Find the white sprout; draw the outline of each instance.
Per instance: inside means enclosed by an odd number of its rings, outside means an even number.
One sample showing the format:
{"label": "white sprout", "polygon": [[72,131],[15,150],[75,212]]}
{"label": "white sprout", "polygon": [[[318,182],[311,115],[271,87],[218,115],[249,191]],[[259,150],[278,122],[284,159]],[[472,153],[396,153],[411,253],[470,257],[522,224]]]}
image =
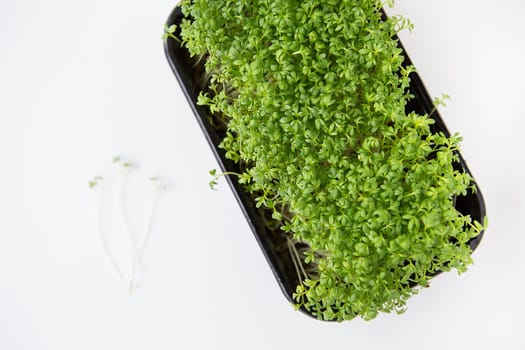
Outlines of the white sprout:
{"label": "white sprout", "polygon": [[107,240],[107,237],[103,230],[102,226],[101,213],[101,200],[102,202],[101,194],[99,188],[99,183],[104,179],[100,176],[95,176],[92,180],[88,182],[89,187],[94,190],[96,195],[95,203],[95,228],[97,232],[104,250],[104,252],[110,262],[113,269],[116,273],[118,275],[119,279],[123,279],[123,273],[119,268],[113,256],[110,251]]}

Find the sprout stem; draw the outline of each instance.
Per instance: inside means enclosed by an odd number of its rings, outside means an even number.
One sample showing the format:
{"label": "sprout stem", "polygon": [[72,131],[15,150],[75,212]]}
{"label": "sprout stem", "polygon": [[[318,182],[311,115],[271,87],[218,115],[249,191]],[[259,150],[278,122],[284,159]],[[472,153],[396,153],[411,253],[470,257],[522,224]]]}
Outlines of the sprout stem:
{"label": "sprout stem", "polygon": [[[111,254],[107,240],[107,236],[104,231],[102,227],[101,210],[101,195],[100,191],[96,187],[96,183],[93,187],[96,192],[95,215],[95,227],[99,237],[104,250],[104,252],[110,262],[113,269],[121,281],[124,277],[122,272],[119,268],[113,255]],[[101,180],[99,179],[93,180],[95,181]]]}
{"label": "sprout stem", "polygon": [[161,189],[158,179],[155,178],[151,180],[154,182],[154,186],[152,195],[151,204],[150,206],[144,235],[137,251],[134,257],[132,265],[132,277],[130,283],[130,293],[140,286],[140,278],[142,270],[142,259],[151,235],[152,228],[154,219],[158,205],[159,196]]}
{"label": "sprout stem", "polygon": [[308,278],[308,276],[303,266],[302,261],[292,240],[288,237],[286,237],[288,246],[296,272],[298,276],[299,282],[303,281],[303,280]]}

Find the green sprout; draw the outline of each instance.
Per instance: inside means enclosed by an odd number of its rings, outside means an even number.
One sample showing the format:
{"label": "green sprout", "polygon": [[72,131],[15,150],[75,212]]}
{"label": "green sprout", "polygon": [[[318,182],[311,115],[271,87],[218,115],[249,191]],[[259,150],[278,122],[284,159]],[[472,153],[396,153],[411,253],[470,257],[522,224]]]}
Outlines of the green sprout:
{"label": "green sprout", "polygon": [[169,37],[170,38],[173,39],[180,43],[180,39],[174,35],[177,29],[177,26],[174,24],[169,25],[169,27],[166,23],[164,26],[164,32],[161,38],[163,41],[167,41]]}
{"label": "green sprout", "polygon": [[443,93],[442,95],[433,99],[433,108],[429,114],[430,115],[431,115],[436,111],[439,106],[443,106],[446,107],[447,105],[447,101],[450,100],[450,96],[447,94]]}
{"label": "green sprout", "polygon": [[221,177],[229,175],[233,175],[239,177],[239,182],[242,183],[246,183],[250,177],[245,175],[247,174],[242,174],[235,172],[226,172],[218,173],[216,169],[211,169],[208,173],[212,176],[212,180],[209,183],[209,187],[213,190],[217,190],[218,181]]}

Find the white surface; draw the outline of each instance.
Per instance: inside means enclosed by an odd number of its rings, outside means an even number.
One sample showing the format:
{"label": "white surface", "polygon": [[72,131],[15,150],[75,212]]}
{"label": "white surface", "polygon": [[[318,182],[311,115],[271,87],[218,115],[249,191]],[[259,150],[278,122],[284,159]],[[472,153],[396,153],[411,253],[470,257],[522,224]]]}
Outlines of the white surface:
{"label": "white surface", "polygon": [[[121,349],[306,349],[333,348],[390,349],[525,349],[525,302],[525,242],[523,227],[525,189],[523,83],[525,79],[525,6],[522,0],[483,1],[455,0],[399,1],[395,10],[410,17],[416,25],[415,33],[402,35],[407,49],[432,95],[447,93],[453,97],[442,114],[451,131],[464,135],[463,153],[482,188],[486,200],[491,226],[474,256],[476,264],[460,278],[454,272],[434,279],[431,287],[410,300],[406,314],[382,315],[370,323],[359,320],[340,324],[320,323],[292,310],[283,297],[229,189],[222,181],[218,192],[209,191],[207,171],[217,165],[166,62],[160,38],[163,24],[175,1],[28,1],[4,0],[0,4],[0,154],[2,165],[0,188],[0,350]],[[175,186],[163,196],[145,257],[145,285],[130,297],[124,285],[115,278],[92,227],[92,194],[85,182],[95,175],[111,176],[110,158],[118,153],[142,165],[130,178],[129,208],[136,226],[143,225],[147,177],[158,173]]]}

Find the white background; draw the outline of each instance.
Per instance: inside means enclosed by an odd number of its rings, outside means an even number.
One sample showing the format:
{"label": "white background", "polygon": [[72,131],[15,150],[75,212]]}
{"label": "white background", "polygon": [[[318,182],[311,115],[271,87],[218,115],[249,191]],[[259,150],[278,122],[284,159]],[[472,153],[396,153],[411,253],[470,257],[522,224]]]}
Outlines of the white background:
{"label": "white background", "polygon": [[[522,219],[525,215],[524,155],[525,3],[520,0],[454,0],[400,1],[390,13],[401,13],[412,19],[416,31],[400,36],[432,95],[451,94],[450,106],[440,110],[450,130],[464,135],[463,154],[483,190],[491,225],[474,256],[475,263],[465,275],[450,273],[434,279],[430,287],[410,300],[405,315],[381,315],[371,322],[323,323],[293,311],[281,293],[228,187],[222,180],[217,192],[208,189],[208,170],[217,165],[165,59],[160,38],[163,24],[176,1],[70,0],[0,0],[0,350],[165,349],[309,349],[332,348],[387,349],[525,349],[525,260],[525,242]],[[112,271],[93,227],[93,194],[85,182],[95,175],[105,176],[106,229],[117,238],[119,229],[112,203],[114,171],[110,158],[118,154],[140,165],[130,176],[127,206],[135,229],[145,224],[149,175],[160,175],[173,186],[161,199],[150,242],[144,258],[145,276],[143,287],[131,296]]]}

